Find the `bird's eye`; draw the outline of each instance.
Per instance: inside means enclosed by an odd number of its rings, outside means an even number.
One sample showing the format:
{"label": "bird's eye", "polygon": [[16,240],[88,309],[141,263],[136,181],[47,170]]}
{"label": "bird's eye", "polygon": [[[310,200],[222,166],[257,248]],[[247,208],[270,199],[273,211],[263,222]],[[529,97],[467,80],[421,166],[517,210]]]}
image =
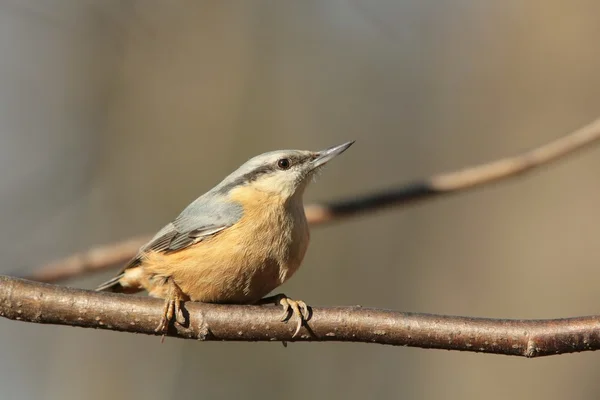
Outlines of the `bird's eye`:
{"label": "bird's eye", "polygon": [[290,160],[287,158],[283,158],[278,160],[277,165],[281,170],[286,170],[290,168],[291,164]]}

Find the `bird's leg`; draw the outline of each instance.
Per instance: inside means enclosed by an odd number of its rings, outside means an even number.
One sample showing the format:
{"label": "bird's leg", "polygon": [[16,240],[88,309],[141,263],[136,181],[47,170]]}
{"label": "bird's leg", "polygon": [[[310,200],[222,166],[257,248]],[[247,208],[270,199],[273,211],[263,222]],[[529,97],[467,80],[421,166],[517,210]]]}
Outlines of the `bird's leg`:
{"label": "bird's leg", "polygon": [[309,308],[305,302],[300,300],[292,300],[284,294],[277,294],[277,295],[266,297],[260,300],[257,304],[280,304],[283,308],[283,312],[281,318],[281,322],[288,322],[294,315],[297,319],[297,326],[292,338],[298,334],[304,322],[308,320],[310,316]]}
{"label": "bird's leg", "polygon": [[179,287],[172,278],[168,278],[167,283],[168,287],[163,310],[163,315],[159,324],[155,331],[158,332],[163,332],[163,340],[164,336],[168,330],[169,325],[174,318],[181,325],[185,325],[185,319],[182,312],[181,305],[185,298],[185,296]]}

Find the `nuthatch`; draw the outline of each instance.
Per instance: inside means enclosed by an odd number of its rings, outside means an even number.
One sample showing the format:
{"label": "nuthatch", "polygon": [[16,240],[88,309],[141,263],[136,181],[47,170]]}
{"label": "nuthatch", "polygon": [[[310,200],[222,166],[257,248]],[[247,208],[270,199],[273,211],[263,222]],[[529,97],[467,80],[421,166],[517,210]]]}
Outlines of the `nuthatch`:
{"label": "nuthatch", "polygon": [[156,331],[165,332],[173,318],[183,325],[184,321],[180,303],[187,300],[214,303],[260,304],[272,302],[283,306],[283,322],[295,315],[298,321],[294,336],[298,333],[308,314],[307,305],[302,301],[294,301],[283,294],[262,298],[290,278],[300,266],[309,243],[309,230],[303,207],[303,192],[316,171],[331,159],[345,151],[353,141],[321,151],[283,150],[264,153],[249,160],[212,189],[188,205],[175,220],[161,229],[114,278],[99,286],[96,290],[130,293],[146,290],[151,296],[165,299],[164,314]]}

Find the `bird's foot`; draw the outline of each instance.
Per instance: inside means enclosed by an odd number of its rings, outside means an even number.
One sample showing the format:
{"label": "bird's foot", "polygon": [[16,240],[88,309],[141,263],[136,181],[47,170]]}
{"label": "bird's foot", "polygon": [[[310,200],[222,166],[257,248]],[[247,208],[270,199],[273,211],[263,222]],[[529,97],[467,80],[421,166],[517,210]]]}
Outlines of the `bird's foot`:
{"label": "bird's foot", "polygon": [[183,326],[185,325],[186,321],[181,307],[185,297],[176,283],[171,279],[169,279],[169,289],[166,297],[161,320],[154,332],[162,332],[161,343],[164,342],[164,338],[168,330],[170,323],[174,320],[179,324]]}
{"label": "bird's foot", "polygon": [[292,336],[293,339],[299,332],[304,323],[310,318],[310,309],[304,301],[298,300],[293,300],[284,294],[276,295],[264,298],[260,302],[260,304],[272,303],[281,305],[283,308],[283,312],[281,316],[281,322],[289,322],[294,315],[297,320],[296,328]]}

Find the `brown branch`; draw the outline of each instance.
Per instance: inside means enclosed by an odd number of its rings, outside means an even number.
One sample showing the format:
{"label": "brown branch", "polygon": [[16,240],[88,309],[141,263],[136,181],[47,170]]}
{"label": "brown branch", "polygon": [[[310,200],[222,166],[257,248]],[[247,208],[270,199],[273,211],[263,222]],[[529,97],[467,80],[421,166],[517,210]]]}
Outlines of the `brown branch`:
{"label": "brown branch", "polygon": [[[440,174],[426,179],[416,181],[399,187],[324,204],[315,204],[306,206],[306,216],[312,226],[327,223],[393,206],[401,206],[416,202],[471,189],[520,175],[533,169],[552,162],[594,143],[600,139],[600,118],[590,124],[554,141],[517,156],[502,159],[488,163],[452,172]],[[55,282],[88,273],[115,267],[124,263],[135,255],[140,245],[147,241],[150,237],[140,237],[95,248],[46,265],[29,275],[28,279],[44,282]]]}
{"label": "brown branch", "polygon": [[[271,306],[241,306],[208,304],[187,302],[185,306],[189,327],[172,326],[168,336],[209,341],[329,341],[375,343],[392,345],[453,350],[531,357],[536,357],[600,349],[600,316],[545,320],[512,320],[460,317],[398,312],[357,307],[314,308],[310,319],[297,338],[292,339],[293,325],[279,322],[280,308]],[[163,310],[163,301],[154,298],[95,292],[32,282],[0,275],[0,316],[14,320],[39,323],[75,326],[154,335]]]}
{"label": "brown branch", "polygon": [[120,266],[130,260],[137,252],[140,247],[150,239],[150,236],[140,236],[123,241],[96,247],[86,251],[72,255],[66,258],[49,263],[39,268],[29,275],[27,279],[35,281],[50,283],[56,282],[79,276]]}
{"label": "brown branch", "polygon": [[306,214],[312,224],[317,225],[368,212],[377,211],[390,206],[400,206],[419,201],[431,199],[440,195],[452,194],[518,176],[533,169],[550,163],[584,148],[589,145],[600,141],[600,118],[593,122],[556,140],[516,156],[500,159],[492,162],[437,175],[410,183],[396,188],[321,205],[315,204],[306,207]]}

